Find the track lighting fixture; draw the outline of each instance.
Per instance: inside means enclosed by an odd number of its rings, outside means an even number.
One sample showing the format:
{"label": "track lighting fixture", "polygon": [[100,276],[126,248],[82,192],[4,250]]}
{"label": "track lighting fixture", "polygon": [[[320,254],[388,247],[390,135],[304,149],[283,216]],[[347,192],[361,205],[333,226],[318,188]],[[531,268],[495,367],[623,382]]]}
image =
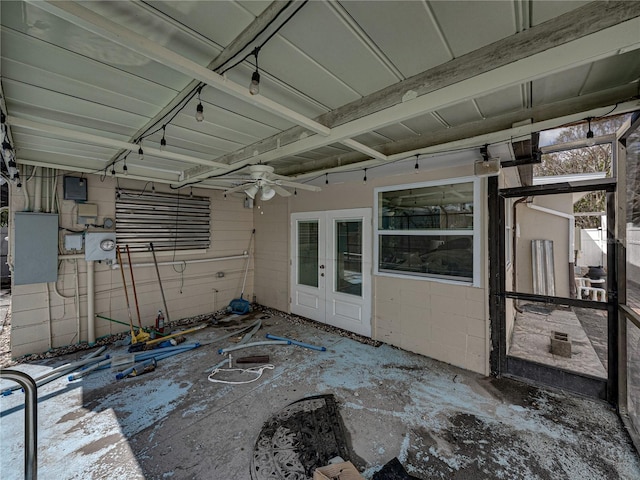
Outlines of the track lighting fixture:
{"label": "track lighting fixture", "polygon": [[328,173],[325,173],[325,184],[328,185],[329,183],[328,177]]}
{"label": "track lighting fixture", "polygon": [[163,131],[162,137],[160,141],[160,150],[163,151],[166,149],[167,142],[166,141],[165,135],[166,131],[166,125],[163,125],[162,128],[162,133]]}
{"label": "track lighting fixture", "polygon": [[112,176],[115,176],[116,175],[115,164],[112,164],[111,172],[110,172]]}
{"label": "track lighting fixture", "polygon": [[78,182],[79,185],[82,186],[84,185],[84,173],[82,173],[80,178]]}
{"label": "track lighting fixture", "polygon": [[364,174],[363,183],[366,184],[367,182],[367,168],[364,168]]}
{"label": "track lighting fixture", "polygon": [[416,155],[416,160],[414,169],[414,173],[417,174],[419,173],[419,157],[420,156]]}
{"label": "track lighting fixture", "polygon": [[189,197],[192,198],[193,198],[193,190],[191,186],[190,188],[190,192]]}
{"label": "track lighting fixture", "polygon": [[198,122],[202,122],[204,119],[203,106],[200,97],[202,88],[201,86],[198,90],[198,102],[199,102],[196,108],[196,113],[195,117],[197,121]]}
{"label": "track lighting fixture", "polygon": [[151,188],[151,192],[154,193],[155,193],[155,186],[153,182],[152,183]]}
{"label": "track lighting fixture", "polygon": [[126,164],[127,157],[125,156],[123,164],[123,173],[126,175],[128,175],[128,171],[127,162]]}
{"label": "track lighting fixture", "polygon": [[138,159],[141,161],[145,160],[144,159],[144,153],[140,142],[139,146],[138,155]]}
{"label": "track lighting fixture", "polygon": [[294,196],[297,196],[297,190],[298,189],[294,188]]}
{"label": "track lighting fixture", "polygon": [[259,94],[260,75],[258,69],[258,54],[261,47],[256,47],[253,52],[255,59],[255,71],[253,72],[249,88],[249,92],[253,95]]}
{"label": "track lighting fixture", "polygon": [[588,122],[588,130],[586,136],[586,142],[587,146],[594,146],[595,142],[594,133],[591,128],[591,122],[593,118],[594,117],[589,117],[587,118]]}

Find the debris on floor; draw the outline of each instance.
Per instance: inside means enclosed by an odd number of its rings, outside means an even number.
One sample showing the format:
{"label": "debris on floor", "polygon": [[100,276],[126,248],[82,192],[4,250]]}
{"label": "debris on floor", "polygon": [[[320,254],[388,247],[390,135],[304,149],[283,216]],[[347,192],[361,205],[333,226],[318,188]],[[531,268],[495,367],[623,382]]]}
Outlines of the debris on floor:
{"label": "debris on floor", "polygon": [[342,480],[364,480],[354,465],[350,462],[341,462],[317,468],[314,472],[313,480],[333,480],[337,479]]}
{"label": "debris on floor", "polygon": [[348,445],[346,433],[336,400],[331,393],[304,398],[290,404],[267,421],[264,425],[255,444],[251,464],[251,479],[256,480],[270,479],[305,480],[313,476],[316,469],[327,465],[330,460],[338,456],[344,459],[355,459],[355,455]]}
{"label": "debris on floor", "polygon": [[383,466],[384,467],[373,475],[372,480],[420,480],[416,477],[409,475],[397,457],[394,457],[393,459]]}

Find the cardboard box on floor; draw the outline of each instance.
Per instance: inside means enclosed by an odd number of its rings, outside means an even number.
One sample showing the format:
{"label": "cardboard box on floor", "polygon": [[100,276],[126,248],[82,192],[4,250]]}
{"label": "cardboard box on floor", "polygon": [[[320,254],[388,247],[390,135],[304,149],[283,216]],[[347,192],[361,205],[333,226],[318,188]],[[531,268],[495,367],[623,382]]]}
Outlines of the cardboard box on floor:
{"label": "cardboard box on floor", "polygon": [[343,462],[317,468],[314,472],[313,480],[364,480],[354,465],[350,462]]}

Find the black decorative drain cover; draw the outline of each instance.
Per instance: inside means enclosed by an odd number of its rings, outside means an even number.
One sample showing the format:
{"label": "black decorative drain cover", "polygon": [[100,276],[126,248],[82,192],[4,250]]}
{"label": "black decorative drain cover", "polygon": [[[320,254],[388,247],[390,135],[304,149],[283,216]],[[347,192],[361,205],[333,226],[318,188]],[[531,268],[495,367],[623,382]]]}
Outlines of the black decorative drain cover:
{"label": "black decorative drain cover", "polygon": [[315,468],[329,464],[329,460],[337,456],[349,460],[349,451],[344,427],[333,394],[310,397],[292,403],[266,422],[255,444],[251,467],[251,479],[256,480],[276,479],[297,480],[305,480],[312,478]]}

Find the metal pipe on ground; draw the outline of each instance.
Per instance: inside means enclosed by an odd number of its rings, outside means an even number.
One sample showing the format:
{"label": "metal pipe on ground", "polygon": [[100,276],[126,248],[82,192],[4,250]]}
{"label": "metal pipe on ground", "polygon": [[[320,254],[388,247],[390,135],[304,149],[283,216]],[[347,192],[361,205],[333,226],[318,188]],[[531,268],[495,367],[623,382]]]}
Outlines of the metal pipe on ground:
{"label": "metal pipe on ground", "polygon": [[289,340],[275,340],[273,341],[262,341],[233,346],[234,347],[229,347],[217,350],[219,354],[227,353],[238,350],[251,347],[260,346],[290,345],[293,343]]}
{"label": "metal pipe on ground", "polygon": [[25,456],[25,471],[24,478],[27,480],[35,480],[37,476],[37,385],[33,378],[27,374],[16,370],[6,369],[0,369],[0,378],[4,378],[12,380],[20,384],[16,389],[22,388],[25,392],[25,442],[24,446]]}
{"label": "metal pipe on ground", "polygon": [[[54,380],[69,373],[82,366],[108,359],[110,355],[104,355],[97,357],[85,358],[85,359],[63,365],[52,370],[34,379],[38,388]],[[0,393],[3,397],[9,395],[14,391],[19,389],[21,387],[14,387],[5,390]]]}
{"label": "metal pipe on ground", "polygon": [[322,346],[317,346],[299,341],[282,337],[277,336],[267,333],[265,337],[269,339],[276,340],[287,341],[295,345],[314,350],[321,351],[326,351],[326,347]]}

